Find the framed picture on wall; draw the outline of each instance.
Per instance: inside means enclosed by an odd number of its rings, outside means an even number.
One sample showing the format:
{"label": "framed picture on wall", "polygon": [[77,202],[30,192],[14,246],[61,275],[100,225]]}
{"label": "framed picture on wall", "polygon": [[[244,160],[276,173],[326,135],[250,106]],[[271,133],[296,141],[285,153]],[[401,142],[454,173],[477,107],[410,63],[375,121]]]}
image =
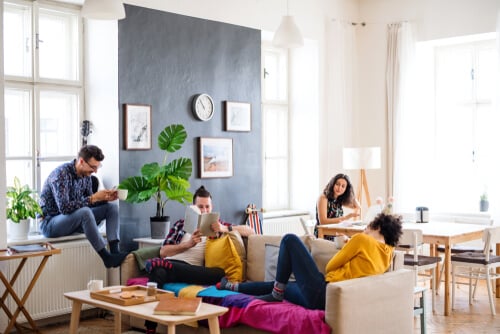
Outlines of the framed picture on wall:
{"label": "framed picture on wall", "polygon": [[131,104],[124,104],[124,144],[126,150],[150,150],[152,147],[152,133],[151,110],[151,105]]}
{"label": "framed picture on wall", "polygon": [[233,140],[230,138],[207,138],[199,137],[199,178],[212,178],[233,177]]}
{"label": "framed picture on wall", "polygon": [[226,131],[232,131],[247,132],[251,131],[251,103],[225,101],[225,127]]}

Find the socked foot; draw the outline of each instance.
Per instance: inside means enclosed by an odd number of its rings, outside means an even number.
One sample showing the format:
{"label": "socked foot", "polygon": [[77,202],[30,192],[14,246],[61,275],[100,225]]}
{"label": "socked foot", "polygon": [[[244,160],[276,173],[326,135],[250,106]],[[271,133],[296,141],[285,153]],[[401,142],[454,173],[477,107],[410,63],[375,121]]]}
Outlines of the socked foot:
{"label": "socked foot", "polygon": [[282,302],[282,299],[277,299],[271,294],[267,294],[265,295],[257,296],[256,299],[262,300],[268,302]]}
{"label": "socked foot", "polygon": [[119,267],[125,258],[128,254],[129,253],[117,253],[109,254],[109,253],[102,257],[104,264],[107,268]]}

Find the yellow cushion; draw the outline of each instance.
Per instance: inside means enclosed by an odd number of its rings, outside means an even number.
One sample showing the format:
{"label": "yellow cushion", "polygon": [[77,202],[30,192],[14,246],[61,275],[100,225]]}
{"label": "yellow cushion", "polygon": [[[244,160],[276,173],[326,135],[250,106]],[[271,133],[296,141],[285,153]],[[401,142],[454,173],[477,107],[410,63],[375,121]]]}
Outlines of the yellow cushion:
{"label": "yellow cushion", "polygon": [[232,241],[228,234],[225,235],[217,239],[210,239],[206,241],[205,262],[205,267],[218,267],[223,269],[228,280],[232,282],[241,282],[243,279],[243,268],[241,259]]}

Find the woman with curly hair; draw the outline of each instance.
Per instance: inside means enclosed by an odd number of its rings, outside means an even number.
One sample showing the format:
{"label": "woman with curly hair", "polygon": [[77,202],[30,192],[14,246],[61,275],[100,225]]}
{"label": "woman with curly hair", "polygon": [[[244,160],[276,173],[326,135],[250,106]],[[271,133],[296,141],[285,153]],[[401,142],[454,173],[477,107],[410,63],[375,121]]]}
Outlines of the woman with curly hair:
{"label": "woman with curly hair", "polygon": [[[275,281],[259,282],[231,283],[225,277],[217,285],[218,289],[231,290],[258,296],[257,298],[267,301],[282,301],[283,299],[310,309],[324,309],[327,283],[374,275],[382,274],[388,270],[392,261],[394,248],[398,244],[402,231],[402,227],[400,217],[381,213],[370,223],[362,233],[355,234],[328,262],[325,269],[325,275],[318,269],[310,253],[301,240],[295,234],[287,234],[282,238],[279,251]],[[289,278],[293,272],[296,281],[289,283]]]}
{"label": "woman with curly hair", "polygon": [[[346,174],[337,174],[330,180],[317,200],[316,213],[316,218],[317,222],[314,231],[315,236],[318,237],[318,233],[317,226],[321,224],[336,224],[349,219],[359,217],[359,212],[360,206],[355,197],[351,181]],[[354,211],[344,216],[343,207],[354,209]]]}

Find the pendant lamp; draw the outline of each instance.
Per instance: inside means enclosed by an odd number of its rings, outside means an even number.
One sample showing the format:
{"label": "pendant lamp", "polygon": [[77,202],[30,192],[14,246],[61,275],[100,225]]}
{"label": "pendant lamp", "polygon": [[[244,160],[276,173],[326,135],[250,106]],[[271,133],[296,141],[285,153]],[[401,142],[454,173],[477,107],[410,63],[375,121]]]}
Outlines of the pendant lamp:
{"label": "pendant lamp", "polygon": [[281,23],[276,32],[273,39],[273,45],[277,47],[288,48],[294,48],[303,46],[303,38],[300,31],[295,23],[293,16],[288,15],[289,13],[288,6],[288,0],[287,1],[287,15],[284,16],[283,17]]}
{"label": "pendant lamp", "polygon": [[122,19],[126,17],[124,6],[122,0],[85,0],[81,12],[82,16],[89,19],[108,20],[118,20]]}

